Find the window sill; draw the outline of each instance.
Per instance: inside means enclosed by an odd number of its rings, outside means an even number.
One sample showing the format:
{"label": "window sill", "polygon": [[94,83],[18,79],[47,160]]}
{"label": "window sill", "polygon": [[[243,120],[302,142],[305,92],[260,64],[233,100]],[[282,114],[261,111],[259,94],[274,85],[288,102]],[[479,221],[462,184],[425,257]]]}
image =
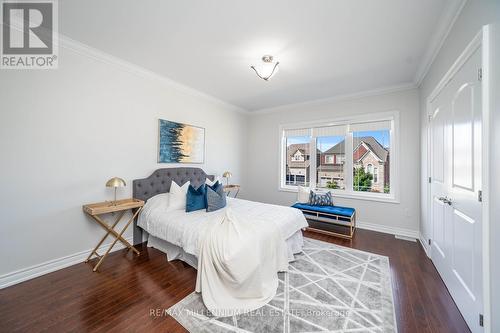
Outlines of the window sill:
{"label": "window sill", "polygon": [[[398,204],[400,203],[399,199],[398,199],[393,196],[382,196],[374,194],[371,195],[367,194],[342,193],[334,191],[330,191],[334,198],[341,198],[357,200],[370,201]],[[287,187],[280,187],[278,191],[285,192],[289,192],[296,193],[299,191],[295,188]],[[327,190],[325,189],[318,189],[321,190]]]}

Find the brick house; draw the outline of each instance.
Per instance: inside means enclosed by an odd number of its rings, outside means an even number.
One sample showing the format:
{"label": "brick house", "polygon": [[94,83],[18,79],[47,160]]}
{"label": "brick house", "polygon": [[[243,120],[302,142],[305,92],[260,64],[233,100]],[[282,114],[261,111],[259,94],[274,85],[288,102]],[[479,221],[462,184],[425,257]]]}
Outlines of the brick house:
{"label": "brick house", "polygon": [[[384,187],[389,185],[390,181],[389,177],[390,157],[389,149],[383,147],[375,138],[369,136],[367,137],[359,137],[353,139],[354,151],[353,156],[354,168],[364,168],[365,172],[370,173],[373,177],[371,189],[372,192],[384,192]],[[320,187],[326,187],[329,182],[336,184],[337,188],[341,189],[345,189],[344,174],[345,150],[345,141],[342,141],[324,152],[317,150],[317,182]],[[291,144],[287,150],[287,168],[286,172],[288,184],[305,184],[305,180],[309,179],[310,171],[310,163],[309,144]]]}
{"label": "brick house", "polygon": [[[365,172],[370,173],[373,177],[371,189],[372,192],[384,192],[384,187],[389,185],[389,166],[390,158],[389,150],[385,148],[373,137],[368,136],[366,137],[357,137],[353,138],[353,143],[354,149],[353,158],[354,168],[364,168]],[[345,159],[345,141],[341,141],[336,145],[326,151],[322,154],[318,169],[318,183],[322,186],[326,186],[328,181],[334,181],[339,188],[345,188],[344,182],[343,167]]]}
{"label": "brick house", "polygon": [[309,185],[305,181],[310,179],[310,163],[309,144],[292,144],[287,147],[287,151],[286,180],[287,184],[302,185]]}

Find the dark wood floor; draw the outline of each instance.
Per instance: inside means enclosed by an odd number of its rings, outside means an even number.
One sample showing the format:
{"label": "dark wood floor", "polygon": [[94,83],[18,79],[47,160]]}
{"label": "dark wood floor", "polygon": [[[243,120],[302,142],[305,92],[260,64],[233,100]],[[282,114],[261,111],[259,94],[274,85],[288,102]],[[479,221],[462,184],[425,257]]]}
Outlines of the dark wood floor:
{"label": "dark wood floor", "polygon": [[[74,331],[113,331],[140,332],[145,331],[184,332],[183,328],[172,318],[165,314],[165,310],[186,296],[194,290],[196,274],[194,269],[179,261],[168,263],[164,254],[154,249],[139,246],[141,254],[138,258],[123,250],[115,252],[105,260],[98,273],[93,273],[89,264],[80,264],[4,289],[0,291],[0,332],[37,331],[63,332]],[[434,267],[419,244],[396,239],[390,235],[362,230],[358,230],[352,241],[307,232],[306,236],[387,256],[390,260],[397,320],[399,332],[469,332],[467,326]]]}

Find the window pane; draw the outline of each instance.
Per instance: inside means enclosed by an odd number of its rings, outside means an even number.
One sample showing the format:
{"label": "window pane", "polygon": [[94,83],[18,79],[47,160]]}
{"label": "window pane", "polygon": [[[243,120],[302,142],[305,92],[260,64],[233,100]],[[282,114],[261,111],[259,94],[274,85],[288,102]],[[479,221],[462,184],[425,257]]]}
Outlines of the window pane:
{"label": "window pane", "polygon": [[309,186],[310,178],[310,155],[309,148],[310,136],[293,136],[286,138],[286,161],[285,184],[291,186]]}
{"label": "window pane", "polygon": [[317,187],[321,188],[340,189],[345,189],[344,174],[345,152],[345,136],[329,136],[327,137],[317,137],[316,142],[317,168],[316,178],[317,180]]}
{"label": "window pane", "polygon": [[353,132],[353,191],[359,191],[386,193],[390,193],[390,130],[375,130],[373,131],[361,131]]}

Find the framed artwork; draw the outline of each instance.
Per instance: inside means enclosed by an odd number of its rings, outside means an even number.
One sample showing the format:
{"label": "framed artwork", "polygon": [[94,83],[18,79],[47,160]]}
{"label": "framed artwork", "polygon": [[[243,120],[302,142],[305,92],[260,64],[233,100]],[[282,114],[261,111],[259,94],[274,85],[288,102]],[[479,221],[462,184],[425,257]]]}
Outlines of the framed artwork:
{"label": "framed artwork", "polygon": [[204,163],[205,141],[205,129],[200,127],[159,119],[158,127],[159,131],[158,158],[158,163]]}

